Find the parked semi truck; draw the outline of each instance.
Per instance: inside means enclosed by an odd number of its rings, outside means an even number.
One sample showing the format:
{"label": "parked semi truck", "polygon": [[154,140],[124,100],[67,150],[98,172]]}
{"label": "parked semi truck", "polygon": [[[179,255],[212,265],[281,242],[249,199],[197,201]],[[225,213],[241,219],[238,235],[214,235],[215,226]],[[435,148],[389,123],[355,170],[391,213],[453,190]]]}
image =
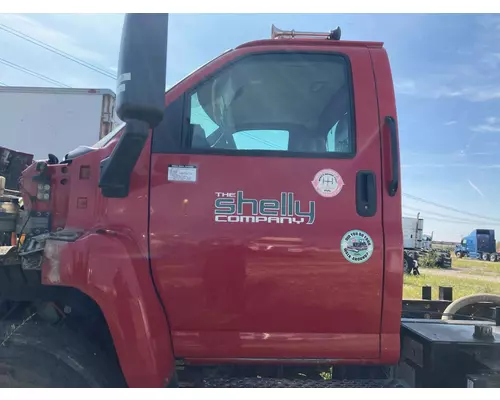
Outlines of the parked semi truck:
{"label": "parked semi truck", "polygon": [[452,264],[451,256],[449,251],[432,248],[432,235],[423,234],[424,224],[424,220],[418,216],[416,217],[403,217],[402,221],[403,231],[403,245],[404,249],[403,260],[403,270],[409,274],[418,274],[418,261],[420,257],[432,255],[435,260],[436,266],[440,268],[451,268]]}
{"label": "parked semi truck", "polygon": [[467,236],[462,239],[460,243],[455,246],[455,254],[458,258],[467,257],[488,261],[495,262],[500,260],[500,254],[497,252],[495,234],[495,230],[481,229],[476,229]]}
{"label": "parked semi truck", "polygon": [[4,148],[33,155],[35,160],[42,160],[47,158],[48,154],[52,154],[61,159],[71,150],[80,145],[92,145],[112,131],[117,120],[115,112],[115,94],[109,89],[82,89],[35,87],[20,87],[0,86],[0,119],[2,123],[0,145]]}
{"label": "parked semi truck", "polygon": [[[3,247],[0,263],[1,332],[5,333],[0,348],[0,359],[12,385],[50,386],[209,387],[374,387],[393,386],[442,387],[494,384],[495,364],[488,359],[499,351],[498,327],[492,315],[500,297],[484,295],[452,300],[402,300],[403,260],[399,150],[395,99],[389,59],[382,43],[340,40],[340,29],[325,33],[272,30],[272,38],[243,44],[219,56],[165,92],[168,17],[162,14],[127,14],[123,29],[118,76],[117,111],[123,125],[91,147],[69,151],[63,159],[39,160],[23,171],[19,185],[25,208],[18,212],[17,245]],[[476,302],[480,304],[484,321],[459,321]],[[279,243],[279,252],[258,244]]]}

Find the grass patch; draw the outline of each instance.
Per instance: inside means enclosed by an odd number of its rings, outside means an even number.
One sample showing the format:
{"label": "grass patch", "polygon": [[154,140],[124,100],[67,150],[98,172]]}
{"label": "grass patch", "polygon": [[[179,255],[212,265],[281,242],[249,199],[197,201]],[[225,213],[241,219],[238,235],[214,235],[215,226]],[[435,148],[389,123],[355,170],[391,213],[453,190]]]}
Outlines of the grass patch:
{"label": "grass patch", "polygon": [[480,260],[469,259],[465,258],[461,259],[454,257],[453,256],[452,265],[453,268],[467,269],[469,271],[463,271],[473,274],[471,273],[481,274],[481,272],[485,272],[494,273],[500,275],[500,262],[488,262]]}
{"label": "grass patch", "polygon": [[439,290],[439,286],[448,286],[453,287],[453,298],[457,299],[464,296],[473,294],[484,293],[500,294],[500,282],[492,282],[485,280],[473,279],[458,277],[453,277],[425,274],[425,271],[421,271],[421,276],[404,275],[404,280],[403,299],[421,299],[421,286],[432,286],[432,293],[433,299],[438,299]]}

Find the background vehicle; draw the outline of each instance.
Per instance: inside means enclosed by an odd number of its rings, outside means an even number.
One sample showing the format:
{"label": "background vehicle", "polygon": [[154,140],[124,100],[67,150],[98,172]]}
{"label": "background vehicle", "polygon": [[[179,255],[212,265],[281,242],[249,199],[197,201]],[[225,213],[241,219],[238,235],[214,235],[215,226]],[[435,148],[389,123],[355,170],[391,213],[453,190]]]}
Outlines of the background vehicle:
{"label": "background vehicle", "polygon": [[468,257],[495,262],[500,260],[500,254],[497,253],[496,247],[495,230],[478,229],[473,231],[467,236],[462,239],[461,243],[456,245],[455,250],[455,255],[460,258],[464,257]]}
{"label": "background vehicle", "polygon": [[[491,320],[497,296],[435,301],[401,301],[403,251],[398,136],[394,92],[388,57],[381,43],[340,41],[340,29],[325,34],[273,31],[275,39],[246,43],[221,55],[164,93],[168,19],[162,14],[128,14],[125,19],[118,78],[117,114],[125,124],[90,148],[76,149],[61,160],[38,161],[23,172],[20,183],[25,209],[19,211],[18,244],[4,249],[0,262],[0,297],[4,300],[6,333],[0,356],[22,386],[29,376],[42,386],[104,386],[126,384],[132,387],[159,387],[180,385],[221,386],[465,386],[469,375],[488,368],[484,357],[494,354],[498,346],[495,322],[454,323],[414,318],[416,313],[460,318],[463,307],[478,302],[488,304],[483,313]],[[290,257],[281,257],[287,242],[293,250]],[[445,313],[431,311],[446,304]],[[450,368],[441,367],[445,359],[452,363]]]}
{"label": "background vehicle", "polygon": [[[403,217],[403,237],[404,253],[403,268],[406,273],[414,273],[415,267],[413,270],[409,267],[414,266],[418,269],[418,262],[420,257],[429,255],[431,253],[435,256],[436,266],[442,268],[451,268],[452,264],[451,256],[449,251],[438,249],[434,249],[432,246],[432,235],[427,235],[423,234],[424,220],[418,216],[415,218],[407,217]],[[416,265],[414,261],[417,261]]]}
{"label": "background vehicle", "polygon": [[67,152],[83,144],[92,145],[112,131],[117,122],[115,112],[115,95],[112,91],[105,89],[80,89],[37,87],[18,87],[0,86],[0,118],[2,122],[2,132],[0,146],[15,151],[20,151],[34,155],[34,159],[39,160],[47,159],[48,154],[53,154],[61,160]]}

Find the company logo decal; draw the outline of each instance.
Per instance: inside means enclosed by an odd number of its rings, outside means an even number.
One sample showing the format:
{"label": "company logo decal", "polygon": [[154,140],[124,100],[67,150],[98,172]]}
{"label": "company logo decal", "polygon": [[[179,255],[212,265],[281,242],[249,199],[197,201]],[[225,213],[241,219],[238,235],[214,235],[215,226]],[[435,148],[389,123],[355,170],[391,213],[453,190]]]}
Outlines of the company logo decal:
{"label": "company logo decal", "polygon": [[370,236],[365,232],[358,230],[351,230],[345,234],[342,238],[341,243],[341,251],[344,257],[350,262],[359,264],[367,261],[371,256],[373,252],[374,247],[373,242]]}
{"label": "company logo decal", "polygon": [[339,173],[332,169],[323,169],[316,174],[312,182],[313,186],[319,195],[328,198],[334,197],[338,195],[342,189],[344,185],[342,178]]}
{"label": "company logo decal", "polygon": [[279,199],[261,199],[245,198],[243,190],[235,193],[216,192],[215,207],[215,222],[222,223],[266,223],[287,224],[313,224],[315,220],[315,201],[309,201],[308,208],[304,207],[300,200],[296,200],[294,192],[282,192]]}

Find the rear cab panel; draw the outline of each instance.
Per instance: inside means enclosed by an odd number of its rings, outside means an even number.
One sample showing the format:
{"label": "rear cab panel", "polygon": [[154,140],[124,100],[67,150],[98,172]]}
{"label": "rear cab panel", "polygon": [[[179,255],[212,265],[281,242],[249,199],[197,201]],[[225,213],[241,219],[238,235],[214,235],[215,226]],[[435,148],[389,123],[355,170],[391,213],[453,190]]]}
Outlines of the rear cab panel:
{"label": "rear cab panel", "polygon": [[[167,93],[164,122],[153,132],[151,165],[150,248],[153,275],[171,324],[175,356],[188,359],[291,359],[360,361],[378,363],[395,362],[398,356],[402,276],[402,240],[399,194],[386,201],[390,169],[390,158],[390,143],[384,139],[384,115],[396,116],[389,65],[381,44],[300,40],[280,40],[249,43],[227,53],[195,72]],[[311,134],[321,146],[330,129],[336,151],[322,147],[311,148]],[[342,126],[349,134],[342,140],[335,139]],[[312,78],[298,71],[309,67]],[[365,210],[359,205],[369,198],[370,204]],[[278,98],[280,91],[288,90],[288,97]],[[324,74],[326,64],[332,67],[331,74]],[[375,188],[366,186],[372,177]],[[299,79],[310,79],[302,87]],[[332,89],[328,97],[320,93]]]}
{"label": "rear cab panel", "polygon": [[[393,80],[388,56],[385,49],[372,47],[370,51],[376,83],[378,99],[381,141],[383,204],[382,210],[383,216],[383,231],[385,249],[383,286],[384,290],[383,305],[381,319],[381,353],[386,363],[396,363],[399,358],[400,345],[399,340],[402,305],[403,275],[403,243],[402,220],[401,186],[393,197],[389,195],[389,186],[393,177],[392,168],[392,152],[389,129],[384,121],[386,117],[393,117],[397,123],[397,114]],[[399,140],[397,140],[396,151],[399,156]],[[401,176],[400,166],[398,164],[398,175]]]}

